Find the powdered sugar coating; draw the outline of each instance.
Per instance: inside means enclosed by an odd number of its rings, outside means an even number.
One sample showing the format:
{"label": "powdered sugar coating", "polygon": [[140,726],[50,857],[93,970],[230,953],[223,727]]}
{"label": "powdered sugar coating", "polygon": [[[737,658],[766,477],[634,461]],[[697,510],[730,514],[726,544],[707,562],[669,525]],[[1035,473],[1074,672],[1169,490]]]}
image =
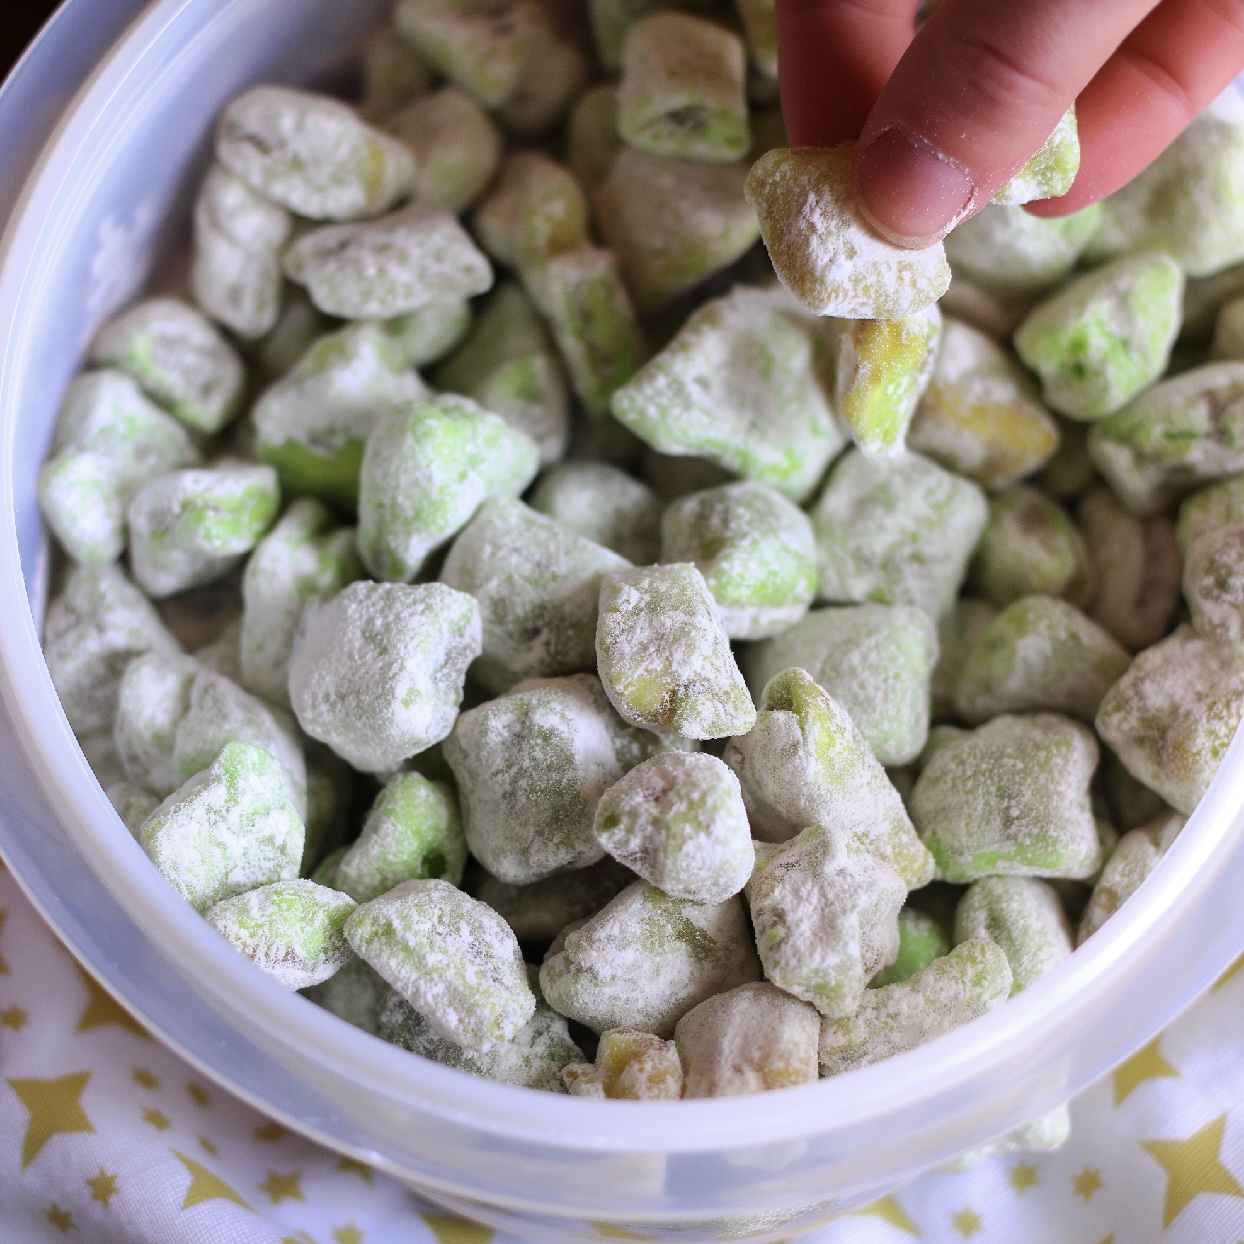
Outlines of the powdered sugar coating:
{"label": "powdered sugar coating", "polygon": [[532,508],[554,519],[563,526],[617,553],[635,565],[646,565],[657,561],[660,550],[661,504],[651,488],[618,468],[604,462],[571,461],[558,464],[541,476],[529,500]]}
{"label": "powdered sugar coating", "polygon": [[601,1034],[595,1062],[573,1064],[563,1069],[562,1078],[568,1092],[573,1096],[633,1100],[672,1100],[681,1097],[683,1088],[683,1069],[675,1044],[645,1032],[615,1028]]}
{"label": "powdered sugar coating", "polygon": [[1124,834],[1103,869],[1081,918],[1076,944],[1081,945],[1113,915],[1152,873],[1184,825],[1184,817],[1168,811],[1160,814],[1147,825]]}
{"label": "powdered sugar coating", "polygon": [[955,938],[957,945],[972,939],[985,939],[995,942],[1004,952],[1011,970],[1011,994],[1018,993],[1067,958],[1073,950],[1072,931],[1058,893],[1046,882],[1030,877],[987,877],[973,883],[960,901],[955,914]]}
{"label": "powdered sugar coating", "polygon": [[1190,548],[1183,578],[1184,592],[1194,629],[1203,634],[1233,645],[1244,643],[1244,524],[1234,524],[1221,528],[1196,540]]}
{"label": "powdered sugar coating", "polygon": [[1042,145],[994,196],[993,203],[1005,206],[1017,206],[1033,201],[1063,196],[1070,190],[1080,167],[1080,149],[1076,111],[1074,103],[1063,115],[1054,129]]}

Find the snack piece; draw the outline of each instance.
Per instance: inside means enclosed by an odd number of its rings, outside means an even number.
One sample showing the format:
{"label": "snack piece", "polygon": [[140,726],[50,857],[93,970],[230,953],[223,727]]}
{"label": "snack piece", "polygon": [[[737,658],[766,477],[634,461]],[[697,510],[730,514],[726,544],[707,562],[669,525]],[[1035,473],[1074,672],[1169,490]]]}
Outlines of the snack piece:
{"label": "snack piece", "polygon": [[1203,635],[1237,646],[1244,643],[1244,524],[1234,524],[1219,529],[1196,540],[1190,549],[1183,577],[1183,588],[1194,628]]}
{"label": "snack piece", "polygon": [[1147,825],[1124,834],[1103,869],[1081,918],[1076,944],[1081,945],[1111,917],[1151,874],[1182,828],[1185,818],[1168,810],[1159,814]]}
{"label": "snack piece", "polygon": [[588,244],[588,208],[581,187],[567,169],[539,152],[521,151],[509,155],[493,188],[473,214],[472,228],[481,245],[494,260],[521,271]]}
{"label": "snack piece", "polygon": [[571,923],[583,921],[602,909],[609,901],[635,880],[634,874],[607,856],[595,864],[568,872],[560,872],[525,885],[513,885],[484,873],[474,885],[473,894],[504,917],[520,942],[549,942]]}
{"label": "snack piece", "polygon": [[818,1043],[821,1019],[815,1008],[766,982],[744,985],[704,1001],[680,1019],[675,1030],[675,1041],[684,1072],[684,1095],[688,1098],[733,1096],[815,1082],[818,1075]]}
{"label": "snack piece", "polygon": [[651,489],[625,472],[607,463],[576,460],[559,464],[540,476],[529,502],[533,509],[552,518],[562,526],[616,553],[637,566],[656,562],[660,553],[661,504]]}
{"label": "snack piece", "polygon": [[485,1054],[510,1041],[532,1018],[537,1006],[516,939],[502,918],[442,879],[407,880],[380,897],[360,906],[345,924],[345,935],[351,947],[426,1020],[433,1032],[475,1054]]}
{"label": "snack piece", "polygon": [[575,105],[568,121],[566,142],[567,164],[581,186],[590,194],[604,179],[614,158],[623,145],[618,129],[618,100],[617,87],[611,84],[598,84],[584,92]]}
{"label": "snack piece", "polygon": [[289,699],[303,731],[328,745],[352,766],[365,772],[387,772],[449,735],[457,715],[467,668],[480,651],[480,614],[474,599],[441,584],[404,585],[355,582],[329,601],[309,600],[289,659]]}
{"label": "snack piece", "polygon": [[238,412],[245,378],[243,366],[236,352],[202,313],[175,298],[153,298],[135,304],[101,327],[90,346],[89,361],[98,366],[115,368],[132,376],[152,399],[192,430],[209,434],[217,432]]}
{"label": "snack piece", "polygon": [[600,1033],[615,1028],[639,1029],[668,1039],[679,1019],[702,1000],[760,976],[741,896],[711,906],[672,897],[641,880],[626,888],[601,911],[566,936],[564,945],[549,954],[540,970],[540,986],[550,1007]]}
{"label": "snack piece", "polygon": [[361,121],[351,108],[332,98],[284,87],[262,86],[248,90],[233,100],[221,115],[216,142],[216,159],[263,196],[311,220],[349,221],[374,216],[390,209],[413,189],[414,164],[405,146]]}
{"label": "snack piece", "polygon": [[115,560],[126,546],[125,514],[130,501],[143,484],[173,469],[197,464],[200,455],[184,427],[145,397],[131,377],[113,369],[85,373],[70,383],[62,402],[48,458],[39,470],[38,493],[41,512],[64,549],[74,561],[101,564]]}
{"label": "snack piece", "polygon": [[978,729],[939,748],[923,770],[907,803],[911,816],[943,879],[962,884],[987,875],[1087,878],[1101,866],[1102,850],[1087,790],[1098,760],[1098,745],[1091,732],[1078,723],[1048,712],[1025,716],[1001,715]]}
{"label": "snack piece", "polygon": [[344,939],[343,926],[358,904],[349,896],[307,880],[278,881],[220,901],[205,913],[207,921],[233,946],[286,988],[297,990],[324,982],[355,956]]}
{"label": "snack piece", "polygon": [[1175,534],[1180,552],[1186,557],[1194,541],[1222,527],[1244,521],[1244,474],[1229,477],[1202,489],[1186,497],[1179,506]]}
{"label": "snack piece", "polygon": [[857,1011],[846,1017],[827,1017],[822,1024],[819,1051],[819,1069],[823,1076],[838,1074],[902,1053],[946,1033],[983,1014],[1005,1001],[1011,992],[1011,974],[1005,953],[993,941],[975,939],[965,942],[905,981],[866,991]]}
{"label": "snack piece", "polygon": [[1070,190],[1080,167],[1080,148],[1076,113],[1074,103],[1062,117],[1053,131],[1042,145],[994,196],[993,203],[1005,206],[1016,206],[1038,200],[1060,197]]}
{"label": "snack piece", "polygon": [[683,1070],[675,1044],[645,1032],[616,1028],[601,1034],[594,1063],[575,1063],[563,1069],[562,1078],[568,1092],[574,1096],[630,1100],[673,1100],[681,1097],[683,1088]]}
{"label": "snack piece", "polygon": [[975,939],[985,939],[996,943],[1004,952],[1011,970],[1011,994],[1018,993],[1067,958],[1073,950],[1072,932],[1057,891],[1048,883],[1032,877],[1000,876],[984,878],[973,883],[963,896],[956,911],[954,932],[956,945]]}
{"label": "snack piece", "polygon": [[306,990],[304,996],[348,1023],[374,1035],[380,1035],[381,1029],[380,1019],[394,993],[388,984],[363,960],[352,954],[349,960],[329,979]]}
{"label": "snack piece", "polygon": [[951,610],[942,617],[938,626],[939,657],[931,677],[932,718],[935,722],[955,718],[954,696],[962,669],[983,631],[999,612],[987,602],[965,596],[956,601]]}
{"label": "snack piece", "polygon": [[761,233],[780,279],[814,314],[856,319],[900,320],[912,316],[938,300],[949,288],[951,274],[941,242],[923,250],[905,250],[883,240],[861,219],[855,206],[851,179],[856,144],[847,142],[833,148],[779,148],[765,153],[751,168],[744,192],[759,218]]}
{"label": "snack piece", "polygon": [[142,487],[130,503],[127,515],[130,537],[130,563],[135,580],[151,597],[160,598],[218,579],[236,565],[257,543],[276,518],[281,501],[276,472],[269,466],[222,459],[209,468],[178,470],[159,476]]}
{"label": "snack piece", "polygon": [[835,602],[874,602],[893,605],[916,605],[936,619],[952,606],[986,520],[986,500],[980,488],[916,453],[906,453],[894,459],[880,459],[850,450],[834,465],[811,515],[816,541],[820,599]]}
{"label": "snack piece", "polygon": [[922,971],[935,961],[949,953],[950,943],[941,925],[929,915],[912,907],[903,907],[898,916],[899,938],[899,952],[894,962],[874,976],[869,987],[874,989],[904,981]]}
{"label": "snack piece", "polygon": [[600,677],[611,702],[625,721],[645,729],[673,731],[688,738],[707,739],[746,733],[755,722],[755,710],[705,580],[693,564],[678,563],[612,573],[602,582],[596,644]]}
{"label": "snack piece", "polygon": [[285,770],[273,755],[246,742],[229,742],[211,765],[169,796],[143,823],[137,836],[140,845],[167,881],[201,914],[222,900],[271,883],[293,881],[298,875],[304,840],[304,826],[289,798]]}
{"label": "snack piece", "polygon": [[472,304],[465,297],[448,297],[426,303],[416,311],[383,322],[383,329],[397,347],[398,354],[405,367],[412,368],[434,362],[446,355],[465,337],[472,323]]}
{"label": "snack piece", "polygon": [[361,60],[362,76],[362,102],[359,111],[366,119],[382,118],[414,99],[425,95],[435,81],[433,71],[394,27],[384,27],[369,38],[363,49]]}

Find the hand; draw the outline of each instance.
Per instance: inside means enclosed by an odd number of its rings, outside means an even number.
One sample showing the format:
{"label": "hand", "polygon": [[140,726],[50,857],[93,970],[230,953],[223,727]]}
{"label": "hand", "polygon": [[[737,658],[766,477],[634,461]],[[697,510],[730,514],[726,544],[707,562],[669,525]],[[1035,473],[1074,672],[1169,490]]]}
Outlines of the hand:
{"label": "hand", "polygon": [[1081,209],[1124,184],[1151,162],[1244,68],[1244,0],[945,0],[912,38],[918,0],[776,0],[782,101],[791,146],[832,145],[858,139],[855,177],[858,206],[879,233],[901,247],[928,247],[984,205],[1044,141],[1073,100],[1077,107],[1082,157],[1080,173],[1067,196],[1028,205],[1037,216],[1059,216]]}

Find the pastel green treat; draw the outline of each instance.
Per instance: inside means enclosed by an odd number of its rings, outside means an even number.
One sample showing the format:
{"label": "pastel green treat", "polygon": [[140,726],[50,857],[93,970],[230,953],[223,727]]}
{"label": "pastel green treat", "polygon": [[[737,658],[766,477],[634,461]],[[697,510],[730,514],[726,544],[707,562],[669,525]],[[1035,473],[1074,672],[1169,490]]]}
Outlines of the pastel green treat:
{"label": "pastel green treat", "polygon": [[819,1050],[820,1075],[835,1075],[897,1055],[951,1031],[1002,1004],[1011,991],[1011,974],[1005,953],[993,942],[981,938],[965,942],[906,980],[866,992],[856,1012],[848,1017],[827,1017],[822,1023]]}
{"label": "pastel green treat", "polygon": [[361,59],[362,77],[362,102],[358,111],[367,119],[382,118],[412,100],[425,95],[434,83],[434,73],[405,38],[393,27],[384,27],[371,36],[364,46]]}
{"label": "pastel green treat", "polygon": [[289,689],[292,708],[304,732],[328,745],[356,769],[376,773],[390,771],[447,736],[457,718],[467,668],[480,651],[480,614],[474,599],[441,584],[404,585],[355,582],[327,602],[312,598],[306,605],[290,658]]}
{"label": "pastel green treat", "polygon": [[120,818],[136,838],[143,823],[158,806],[161,801],[149,792],[127,781],[120,781],[105,786],[105,794]]}
{"label": "pastel green treat", "polygon": [[962,884],[990,875],[1087,878],[1100,868],[1102,851],[1087,790],[1099,757],[1094,735],[1077,722],[1047,712],[1026,716],[1001,715],[966,736],[950,741],[934,753],[919,777],[907,805],[924,844],[932,851],[942,879]]}
{"label": "pastel green treat", "polygon": [[80,375],[66,388],[48,457],[38,472],[38,493],[41,512],[64,549],[74,561],[98,564],[113,561],[124,551],[127,537],[125,515],[129,503],[142,484],[175,468],[193,465],[200,459],[197,448],[183,426],[146,398],[130,376],[114,370],[99,370]]}
{"label": "pastel green treat", "polygon": [[358,908],[344,926],[348,944],[422,1016],[435,1034],[475,1054],[485,1054],[515,1039],[536,1011],[536,999],[530,988],[518,943],[505,921],[486,906],[439,879],[410,880]]}
{"label": "pastel green treat", "polygon": [[1060,197],[1070,190],[1079,170],[1081,156],[1076,112],[1074,103],[1060,119],[1056,127],[1042,145],[994,196],[993,203],[1012,207],[1038,200]]}
{"label": "pastel green treat", "polygon": [[329,979],[308,989],[304,996],[348,1023],[374,1035],[381,1035],[381,1017],[393,993],[387,983],[363,960],[354,955]]}
{"label": "pastel green treat", "polygon": [[1194,628],[1203,635],[1234,645],[1244,644],[1244,524],[1232,524],[1198,538],[1190,548],[1183,576],[1183,590]]}
{"label": "pastel green treat", "polygon": [[1015,330],[1014,344],[1022,360],[1040,376],[1047,405],[1073,418],[1092,422],[1117,410],[1164,374],[1179,327],[1185,277],[1178,264],[1164,253],[1126,256],[1073,280],[1032,310]]}
{"label": "pastel green treat", "polygon": [[1244,360],[1244,298],[1236,297],[1225,302],[1220,309],[1215,320],[1210,356],[1211,360]]}
{"label": "pastel green treat", "polygon": [[1181,626],[1169,637],[1138,655],[1125,675],[1106,693],[1096,718],[1097,731],[1139,781],[1157,793],[1174,809],[1189,816],[1208,788],[1244,714],[1244,656],[1235,646],[1195,634],[1190,627]]}
{"label": "pastel green treat", "polygon": [[933,878],[933,860],[919,841],[899,795],[845,710],[802,669],[791,668],[773,678],[764,689],[756,724],[748,734],[730,740],[722,759],[738,774],[754,835],[764,842],[785,842],[810,825],[832,825],[854,833],[870,851],[896,871],[909,889],[922,886]]}
{"label": "pastel green treat", "polygon": [[271,753],[245,742],[228,742],[213,763],[166,798],[141,826],[137,840],[162,875],[199,913],[205,913],[221,900],[273,883],[296,880],[303,849],[304,826],[289,798],[285,769]]}
{"label": "pastel green treat", "polygon": [[880,459],[850,450],[833,466],[820,497],[811,510],[819,573],[819,596],[824,601],[916,605],[935,618],[951,608],[986,520],[986,501],[980,487],[911,452],[895,458]]}
{"label": "pastel green treat", "polygon": [[452,297],[427,303],[417,310],[384,322],[383,327],[396,344],[406,367],[420,367],[437,361],[449,353],[467,335],[472,323],[472,305],[466,298]]}
{"label": "pastel green treat", "polygon": [[472,228],[481,245],[495,261],[521,271],[588,244],[588,206],[581,187],[567,168],[539,152],[519,151],[508,156],[490,192],[473,214]]}
{"label": "pastel green treat", "polygon": [[908,446],[991,490],[1005,487],[1039,470],[1057,450],[1060,436],[1055,421],[1041,403],[1031,377],[993,339],[966,324],[946,318],[933,378],[924,394],[908,435]]}
{"label": "pastel green treat", "polygon": [[304,289],[287,283],[279,318],[271,331],[253,345],[253,358],[261,381],[270,382],[285,376],[320,337],[327,333],[331,322],[314,307]]}
{"label": "pastel green treat", "polygon": [[847,712],[881,765],[903,765],[914,759],[923,748],[929,725],[929,678],[937,657],[936,629],[931,617],[915,607],[867,604],[853,607],[815,610],[782,635],[752,647],[747,657],[748,683],[758,695],[775,675],[794,666],[803,669]]}
{"label": "pastel green treat", "polygon": [[662,519],[661,561],[693,563],[700,570],[713,597],[725,631],[733,639],[764,639],[781,632],[804,616],[816,592],[817,577],[813,531],[806,515],[777,491],[763,484],[747,481],[694,493],[670,504]]}
{"label": "pastel green treat", "polygon": [[780,279],[813,314],[855,319],[899,320],[913,316],[939,299],[949,288],[951,273],[941,241],[923,250],[903,249],[883,240],[861,219],[855,206],[851,180],[856,144],[847,142],[832,148],[779,148],[767,152],[751,167],[744,192],[759,219],[761,234]]}
{"label": "pastel green treat", "polygon": [[778,74],[778,54],[774,0],[736,0],[736,7],[744,28],[751,60],[756,69],[767,78],[776,78]]}
{"label": "pastel green treat", "polygon": [[1120,411],[1092,427],[1088,445],[1093,460],[1123,506],[1141,517],[1156,513],[1196,487],[1244,471],[1244,362],[1223,362],[1204,365],[1157,384]]}
{"label": "pastel green treat", "polygon": [[573,1064],[563,1069],[562,1081],[570,1095],[603,1099],[644,1100],[676,1100],[683,1095],[683,1069],[674,1041],[666,1041],[649,1033],[616,1028],[601,1034],[594,1063]]}
{"label": "pastel green treat", "polygon": [[660,554],[661,505],[652,490],[620,469],[603,462],[571,461],[561,463],[540,476],[529,502],[533,509],[553,519],[564,527],[618,554],[634,564],[645,565],[655,562]]}
{"label": "pastel green treat", "polygon": [[676,563],[612,573],[602,582],[596,644],[599,673],[609,699],[626,722],[647,729],[673,731],[688,738],[711,739],[746,733],[755,722],[755,708],[734,658],[710,592],[701,573],[692,564]]}
{"label": "pastel green treat", "polygon": [[875,989],[905,981],[921,972],[936,960],[948,954],[951,948],[950,943],[940,924],[928,915],[914,908],[904,907],[898,914],[899,948],[897,957],[891,965],[883,969],[873,977],[869,987]]}
{"label": "pastel green treat", "polygon": [[758,952],[768,981],[813,1005],[823,1015],[835,1017],[853,1014],[859,1006],[869,981],[882,968],[895,961],[899,947],[897,916],[908,890],[900,875],[873,853],[865,839],[845,828],[811,825],[784,844],[758,847],[756,869],[746,888]]}
{"label": "pastel green treat", "polygon": [[320,983],[333,975],[354,956],[344,937],[343,926],[358,904],[349,896],[307,880],[281,880],[220,901],[205,913],[206,919],[233,946],[286,988],[297,990]]}
{"label": "pastel green treat", "polygon": [[302,235],[283,255],[285,275],[306,288],[316,307],[327,314],[349,319],[390,319],[413,312],[437,300],[471,297],[489,289],[494,281],[490,265],[455,218],[445,209],[417,202],[374,221],[320,227]]}
{"label": "pastel green treat", "polygon": [[210,434],[219,431],[239,410],[245,379],[244,368],[235,350],[202,313],[175,298],[153,298],[135,304],[100,328],[90,346],[88,361],[98,366],[115,368],[132,376],[150,397],[192,430]]}
{"label": "pastel green treat", "polygon": [[962,669],[982,633],[997,615],[997,610],[987,602],[971,598],[960,598],[940,620],[938,629],[939,657],[931,677],[932,715],[935,721],[944,721],[955,716],[953,699]]}
{"label": "pastel green treat", "polygon": [[704,458],[731,472],[768,485],[797,502],[806,499],[846,440],[822,384],[813,332],[805,316],[773,291],[739,288],[726,297],[708,302],[692,314],[672,341],[613,396],[612,409],[617,420],[662,454]]}
{"label": "pastel green treat", "polygon": [[440,581],[477,598],[483,623],[482,654],[473,671],[484,687],[498,693],[524,678],[557,676],[591,668],[595,662],[595,641],[601,584],[604,575],[628,568],[629,563],[614,553],[570,531],[515,499],[487,499],[452,545],[441,572]]}
{"label": "pastel green treat", "polygon": [[603,181],[614,158],[623,145],[618,129],[618,88],[611,84],[599,84],[584,92],[575,105],[568,122],[566,144],[567,164],[581,186],[590,194]]}
{"label": "pastel green treat", "polygon": [[566,936],[564,946],[547,957],[540,971],[540,986],[548,1003],[558,1012],[599,1032],[615,1028],[632,1028],[668,1038],[682,1016],[707,998],[761,976],[741,896],[712,905],[671,897],[645,882],[637,881],[614,898],[605,908]]}
{"label": "pastel green treat", "polygon": [[238,563],[257,543],[276,518],[281,503],[276,471],[269,466],[222,459],[209,468],[180,470],[163,474],[143,486],[131,500],[127,514],[131,570],[136,580],[151,597],[160,598],[216,580]]}
{"label": "pastel green treat", "polygon": [[333,529],[330,515],[321,503],[310,499],[295,501],[268,535],[261,540],[248,561],[242,584],[243,611],[240,641],[241,681],[250,691],[280,705],[289,703],[288,680],[289,656],[306,600],[331,596],[361,576],[353,528]]}
{"label": "pastel green treat", "polygon": [[607,856],[595,864],[567,872],[560,872],[524,885],[514,885],[484,873],[474,888],[474,895],[504,917],[520,942],[549,942],[570,923],[583,921],[602,909],[607,903],[636,879],[631,871]]}
{"label": "pastel green treat", "polygon": [[375,216],[391,208],[413,189],[414,164],[405,146],[363,122],[351,108],[329,97],[278,86],[259,86],[240,94],[224,110],[217,130],[216,159],[263,196],[308,219],[343,221]]}
{"label": "pastel green treat", "polygon": [[1113,915],[1153,872],[1183,826],[1185,818],[1169,811],[1159,814],[1147,825],[1124,834],[1103,869],[1081,918],[1076,944],[1081,945]]}
{"label": "pastel green treat", "polygon": [[1223,479],[1188,496],[1181,502],[1178,512],[1175,534],[1180,553],[1186,556],[1194,542],[1201,537],[1223,527],[1244,521],[1244,473]]}
{"label": "pastel green treat", "polygon": [[1005,954],[1011,970],[1011,995],[1020,992],[1067,958],[1073,951],[1072,932],[1057,891],[1048,883],[1032,877],[999,876],[984,878],[973,883],[960,901],[955,918],[955,942],[961,944],[976,939],[985,939],[998,945]]}

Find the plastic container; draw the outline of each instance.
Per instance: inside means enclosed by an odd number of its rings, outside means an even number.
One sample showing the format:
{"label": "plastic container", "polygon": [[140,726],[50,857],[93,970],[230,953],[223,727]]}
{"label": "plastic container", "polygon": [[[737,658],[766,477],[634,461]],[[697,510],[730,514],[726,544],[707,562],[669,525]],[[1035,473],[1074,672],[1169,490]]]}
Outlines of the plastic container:
{"label": "plastic container", "polygon": [[126,0],[70,0],[0,95],[0,212],[13,200],[16,175],[30,169],[5,237],[0,268],[0,700],[0,850],[27,892],[82,962],[149,1027],[206,1075],[292,1128],[400,1177],[445,1205],[541,1241],[597,1239],[620,1231],[693,1240],[788,1238],[1064,1101],[1153,1036],[1206,987],[1244,945],[1244,745],[1238,737],[1202,805],[1148,884],[1086,947],[1019,997],[962,1030],[885,1063],[801,1088],[743,1098],[662,1104],[592,1102],[499,1086],[411,1056],[368,1036],[274,984],[223,942],[156,874],[103,796],[61,711],[39,649],[43,547],[34,488],[61,394],[96,323],[137,291],[152,265],[173,254],[186,233],[188,192],[201,174],[213,117],[228,97],[253,81],[310,81],[382,19],[390,0],[163,0],[140,15],[78,92],[33,168],[34,147],[136,6]]}

